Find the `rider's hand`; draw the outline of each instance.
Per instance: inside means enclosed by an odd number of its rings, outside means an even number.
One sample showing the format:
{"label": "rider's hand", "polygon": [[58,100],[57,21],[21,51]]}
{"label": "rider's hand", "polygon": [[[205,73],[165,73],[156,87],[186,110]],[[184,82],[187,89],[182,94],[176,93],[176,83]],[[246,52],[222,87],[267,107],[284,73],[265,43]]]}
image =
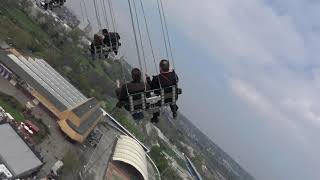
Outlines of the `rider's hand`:
{"label": "rider's hand", "polygon": [[151,79],[149,75],[147,74],[145,74],[146,79],[147,81],[151,81]]}

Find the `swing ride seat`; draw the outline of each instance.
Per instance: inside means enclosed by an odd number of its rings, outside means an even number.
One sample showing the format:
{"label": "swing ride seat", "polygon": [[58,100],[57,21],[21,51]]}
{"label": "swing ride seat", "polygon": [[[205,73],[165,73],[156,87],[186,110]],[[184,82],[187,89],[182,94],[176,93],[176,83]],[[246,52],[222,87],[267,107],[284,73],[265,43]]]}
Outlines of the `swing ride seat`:
{"label": "swing ride seat", "polygon": [[[107,57],[110,52],[111,52],[111,48],[105,45],[101,45],[97,46],[93,46],[93,48],[94,49],[91,49],[92,47],[90,47],[90,48],[91,53],[94,57],[95,58],[99,58],[99,59]],[[93,52],[91,51],[93,50]]]}
{"label": "swing ride seat", "polygon": [[93,54],[95,57],[96,58],[101,58],[99,59],[107,57],[109,54],[109,53],[113,52],[118,51],[119,46],[112,46],[112,49],[111,46],[108,46],[104,44],[105,45],[95,46],[94,45]]}
{"label": "swing ride seat", "polygon": [[64,0],[60,0],[59,2],[52,0],[36,0],[36,4],[40,6],[45,9],[51,8],[49,9],[57,8],[63,6],[66,1]]}
{"label": "swing ride seat", "polygon": [[128,102],[125,104],[125,108],[133,114],[138,113],[143,111],[147,111],[151,113],[158,112],[161,107],[163,107],[176,104],[177,99],[179,94],[182,94],[182,90],[175,85],[173,86],[167,87],[165,88],[152,90],[144,92],[132,94],[129,94]]}

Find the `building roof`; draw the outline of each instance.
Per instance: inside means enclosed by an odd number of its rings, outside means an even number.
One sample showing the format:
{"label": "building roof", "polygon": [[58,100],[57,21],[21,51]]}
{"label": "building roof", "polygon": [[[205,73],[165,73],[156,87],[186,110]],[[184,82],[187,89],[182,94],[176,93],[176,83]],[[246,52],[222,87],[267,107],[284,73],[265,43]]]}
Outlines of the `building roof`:
{"label": "building roof", "polygon": [[4,162],[5,164],[14,175],[16,177],[26,173],[31,170],[33,170],[41,166],[43,164],[26,144],[9,124],[2,124],[4,125],[0,125],[0,160]]}
{"label": "building roof", "polygon": [[115,150],[113,156],[113,161],[119,161],[123,162],[132,166],[139,171],[145,180],[148,180],[148,175],[147,162],[145,152],[144,150],[138,142],[132,138],[131,138],[127,136],[120,136],[115,147]]}
{"label": "building roof", "polygon": [[92,112],[91,112],[90,116],[89,116],[83,121],[79,127],[78,127],[72,123],[68,118],[67,123],[74,131],[75,131],[79,134],[85,134],[90,127],[91,127],[97,122],[95,121],[100,121],[103,116],[103,114],[102,112],[99,108]]}
{"label": "building roof", "polygon": [[8,54],[4,51],[0,51],[0,61],[6,66],[12,70],[20,77],[33,87],[37,91],[48,99],[57,108],[61,111],[72,108],[81,103],[87,100],[87,98],[64,78],[50,66],[47,62],[42,59],[38,59],[26,58],[20,55]]}
{"label": "building roof", "polygon": [[91,98],[91,99],[78,106],[73,109],[72,108],[72,112],[76,114],[78,117],[82,117],[83,116],[89,111],[94,108],[98,105],[99,105],[99,103],[95,98]]}

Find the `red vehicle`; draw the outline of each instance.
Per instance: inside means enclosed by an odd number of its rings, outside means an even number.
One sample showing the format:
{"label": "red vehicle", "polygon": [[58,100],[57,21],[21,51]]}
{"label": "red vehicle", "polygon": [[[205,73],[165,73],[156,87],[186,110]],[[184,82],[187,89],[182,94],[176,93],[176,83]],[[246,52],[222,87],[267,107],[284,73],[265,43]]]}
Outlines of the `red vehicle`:
{"label": "red vehicle", "polygon": [[33,133],[34,131],[34,134],[38,133],[40,130],[36,125],[29,120],[27,120],[23,123],[25,123],[25,125],[29,127],[32,131]]}

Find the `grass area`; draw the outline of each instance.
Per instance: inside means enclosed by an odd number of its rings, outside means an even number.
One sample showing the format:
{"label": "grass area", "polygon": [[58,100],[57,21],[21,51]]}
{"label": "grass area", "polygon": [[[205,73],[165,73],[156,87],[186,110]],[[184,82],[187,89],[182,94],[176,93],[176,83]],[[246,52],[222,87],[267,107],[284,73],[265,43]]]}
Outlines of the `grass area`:
{"label": "grass area", "polygon": [[145,140],[145,137],[141,131],[139,130],[137,125],[131,120],[125,116],[123,115],[119,115],[121,116],[118,116],[117,120],[128,130],[132,133],[142,142],[146,141]]}
{"label": "grass area", "polygon": [[165,157],[162,152],[163,152],[163,148],[162,148],[158,146],[153,146],[150,153],[151,158],[153,159],[157,167],[160,172],[162,180],[163,179],[175,180],[179,180],[181,179],[179,175],[176,173],[175,169],[171,166],[169,162]]}
{"label": "grass area", "polygon": [[14,119],[18,122],[22,122],[25,119],[22,113],[24,111],[24,107],[21,106],[19,102],[12,97],[4,94],[0,93],[0,105],[6,112],[11,114]]}
{"label": "grass area", "polygon": [[184,160],[179,157],[168,145],[163,142],[158,143],[160,144],[160,148],[170,156],[177,161],[177,162],[181,167],[185,169],[187,168]]}
{"label": "grass area", "polygon": [[160,172],[161,173],[162,173],[169,167],[169,163],[166,159],[164,155],[162,153],[162,148],[158,146],[153,146],[150,153],[152,159],[153,159],[157,166]]}
{"label": "grass area", "polygon": [[10,9],[6,8],[3,8],[2,11],[3,12],[5,16],[9,17],[11,19],[17,24],[25,31],[29,32],[33,35],[38,35],[36,36],[42,39],[48,40],[49,38],[47,34],[33,21],[20,9],[16,8],[16,6],[10,6],[9,5]]}

